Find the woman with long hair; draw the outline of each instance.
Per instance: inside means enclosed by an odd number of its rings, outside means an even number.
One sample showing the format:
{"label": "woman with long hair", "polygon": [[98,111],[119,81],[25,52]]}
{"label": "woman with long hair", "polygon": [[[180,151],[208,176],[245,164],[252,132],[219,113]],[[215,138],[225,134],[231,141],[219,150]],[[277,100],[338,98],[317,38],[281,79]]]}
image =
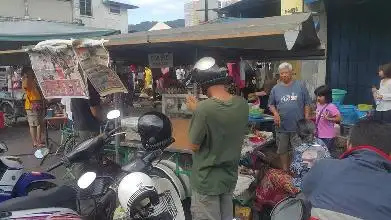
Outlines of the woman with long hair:
{"label": "woman with long hair", "polygon": [[300,192],[299,188],[295,187],[293,183],[293,178],[286,172],[280,169],[280,165],[276,164],[278,155],[270,151],[266,152],[258,152],[257,157],[255,168],[258,170],[258,174],[257,178],[259,183],[256,189],[256,196],[254,206],[258,212],[268,214],[278,202],[289,196],[292,196]]}
{"label": "woman with long hair", "polygon": [[379,67],[379,76],[381,79],[379,90],[374,86],[372,90],[374,98],[376,102],[376,106],[375,119],[381,121],[383,121],[387,123],[391,123],[391,68],[391,63],[387,64],[386,64]]}

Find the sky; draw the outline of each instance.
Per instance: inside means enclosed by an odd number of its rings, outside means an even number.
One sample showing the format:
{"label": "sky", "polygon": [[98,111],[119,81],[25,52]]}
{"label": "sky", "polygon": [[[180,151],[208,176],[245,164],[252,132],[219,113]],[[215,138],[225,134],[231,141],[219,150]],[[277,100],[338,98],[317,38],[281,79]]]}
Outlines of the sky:
{"label": "sky", "polygon": [[137,24],[144,21],[166,21],[178,19],[184,19],[184,4],[190,0],[127,0],[128,3],[140,7],[137,9],[128,10],[129,24]]}

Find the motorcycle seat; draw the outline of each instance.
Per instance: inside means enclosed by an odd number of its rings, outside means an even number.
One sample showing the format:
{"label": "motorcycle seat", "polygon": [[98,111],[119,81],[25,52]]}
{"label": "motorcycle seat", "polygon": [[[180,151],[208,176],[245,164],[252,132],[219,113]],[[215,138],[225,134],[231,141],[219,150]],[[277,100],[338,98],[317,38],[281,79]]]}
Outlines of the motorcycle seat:
{"label": "motorcycle seat", "polygon": [[20,197],[16,198],[0,203],[0,212],[8,212],[25,210],[34,209],[55,207],[68,208],[76,211],[77,209],[76,200],[77,202],[77,192],[72,187],[68,186],[60,186],[44,191],[40,191],[24,197]]}

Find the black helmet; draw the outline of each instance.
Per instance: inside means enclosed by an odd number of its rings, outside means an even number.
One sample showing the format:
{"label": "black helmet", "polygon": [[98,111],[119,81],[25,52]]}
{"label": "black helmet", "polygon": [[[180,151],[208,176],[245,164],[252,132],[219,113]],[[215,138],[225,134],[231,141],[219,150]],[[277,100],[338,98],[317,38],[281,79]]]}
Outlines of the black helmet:
{"label": "black helmet", "polygon": [[221,68],[216,64],[216,60],[214,58],[210,57],[204,57],[197,62],[194,67],[192,75],[193,80],[203,89],[206,89],[214,85],[224,85],[228,83],[230,79],[228,75],[228,73],[227,68]]}
{"label": "black helmet", "polygon": [[172,135],[172,126],[171,122],[167,116],[159,112],[148,112],[141,116],[138,120],[138,132],[141,138],[142,145],[147,151],[151,150],[164,149],[174,142]]}

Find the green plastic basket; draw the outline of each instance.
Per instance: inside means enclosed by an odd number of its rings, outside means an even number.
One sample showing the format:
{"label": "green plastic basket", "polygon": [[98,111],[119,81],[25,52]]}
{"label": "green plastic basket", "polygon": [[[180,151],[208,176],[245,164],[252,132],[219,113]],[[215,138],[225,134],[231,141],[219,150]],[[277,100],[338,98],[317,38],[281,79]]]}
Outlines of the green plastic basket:
{"label": "green plastic basket", "polygon": [[333,103],[342,104],[347,93],[347,91],[346,90],[336,89],[332,89],[332,95]]}

